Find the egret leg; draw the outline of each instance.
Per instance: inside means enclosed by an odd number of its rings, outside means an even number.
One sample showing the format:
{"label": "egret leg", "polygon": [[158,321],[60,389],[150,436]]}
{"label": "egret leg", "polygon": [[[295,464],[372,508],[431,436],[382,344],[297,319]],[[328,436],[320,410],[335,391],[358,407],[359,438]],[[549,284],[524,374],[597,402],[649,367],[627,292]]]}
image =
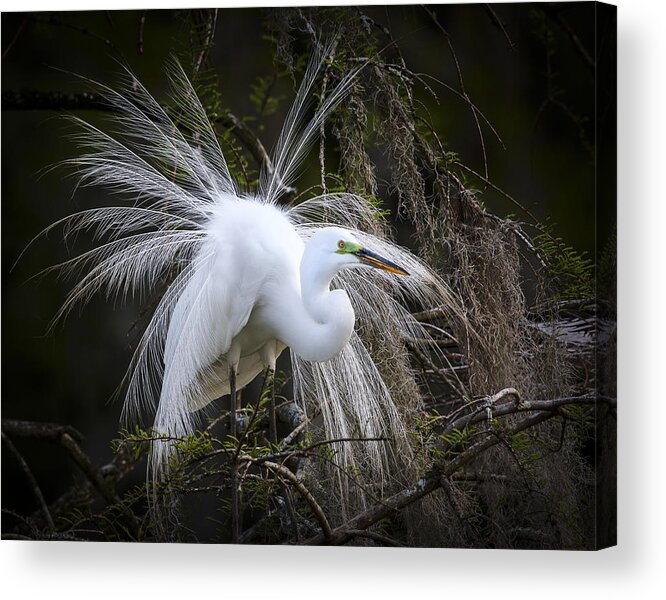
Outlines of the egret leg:
{"label": "egret leg", "polygon": [[269,441],[273,444],[277,443],[276,407],[275,398],[275,373],[274,366],[267,369],[267,373],[268,385],[270,386],[269,411]]}
{"label": "egret leg", "polygon": [[275,406],[275,373],[277,357],[279,354],[276,340],[265,344],[261,351],[263,364],[266,368],[265,383],[270,385],[269,400],[269,430],[268,437],[270,443],[275,444],[277,443],[276,411]]}
{"label": "egret leg", "polygon": [[[232,458],[231,469],[231,531],[232,543],[238,543],[240,531],[240,505],[238,476],[237,451]],[[237,438],[236,412],[237,408],[236,371],[235,365],[230,365],[229,374],[230,398],[230,434],[233,438]]]}
{"label": "egret leg", "polygon": [[232,365],[229,370],[230,401],[230,424],[229,426],[230,436],[235,438],[237,435],[236,408],[236,373],[235,369]]}

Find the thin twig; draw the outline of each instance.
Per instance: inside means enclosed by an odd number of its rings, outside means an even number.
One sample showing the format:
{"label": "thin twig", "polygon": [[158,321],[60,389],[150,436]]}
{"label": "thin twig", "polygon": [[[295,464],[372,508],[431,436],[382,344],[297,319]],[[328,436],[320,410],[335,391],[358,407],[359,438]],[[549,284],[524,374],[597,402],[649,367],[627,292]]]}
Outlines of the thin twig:
{"label": "thin twig", "polygon": [[108,503],[116,503],[120,501],[119,497],[115,493],[103,478],[98,469],[95,468],[87,455],[82,450],[74,438],[65,432],[60,439],[61,444],[70,454],[83,473],[84,473],[93,486]]}
{"label": "thin twig", "polygon": [[[430,494],[441,487],[442,476],[449,477],[487,449],[500,443],[500,438],[495,435],[489,435],[484,439],[478,442],[441,467],[437,468],[429,475],[421,479],[413,485],[397,493],[380,503],[374,505],[333,530],[328,538],[323,535],[315,536],[303,542],[307,545],[315,545],[332,544],[337,545],[346,543],[352,536],[351,532],[359,530],[365,530],[382,519]],[[543,412],[524,419],[508,430],[505,434],[509,436],[532,427],[553,417],[553,413]]]}
{"label": "thin twig", "polygon": [[374,531],[360,530],[349,530],[350,540],[356,537],[361,537],[373,540],[374,541],[382,543],[386,546],[397,547],[405,547],[405,545],[398,541],[388,536],[379,533]]}
{"label": "thin twig", "polygon": [[[508,388],[493,396],[482,399],[487,402],[494,418],[524,412],[549,412],[553,414],[562,414],[560,409],[571,404],[596,406],[599,402],[614,407],[616,403],[615,399],[604,396],[593,395],[571,396],[548,400],[530,401],[522,400],[514,388]],[[462,416],[449,423],[446,428],[444,433],[457,429],[461,430],[468,425],[485,420],[485,407],[482,406],[479,410],[475,410],[473,413]],[[500,397],[513,396],[515,401],[507,402],[494,406],[491,398]]]}
{"label": "thin twig", "polygon": [[2,59],[5,59],[17,41],[24,29],[27,23],[27,18],[24,17],[14,36],[13,37],[7,47],[2,54]]}
{"label": "thin twig", "polygon": [[[2,94],[2,110],[51,110],[56,111],[79,110],[98,110],[106,112],[115,112],[114,108],[106,102],[100,94],[88,92],[81,92],[75,93],[56,91],[49,91],[45,92],[33,90],[4,90]],[[269,175],[273,172],[274,167],[268,153],[256,133],[243,121],[231,112],[226,112],[212,121],[213,125],[219,124],[229,129],[248,151],[258,165],[266,170]],[[291,203],[297,192],[296,188],[285,185],[281,199],[282,203]]]}
{"label": "thin twig", "polygon": [[141,14],[139,19],[138,30],[138,39],[137,43],[138,47],[138,51],[140,55],[144,55],[144,32],[146,17],[146,10],[143,10]]}
{"label": "thin twig", "polygon": [[[612,398],[601,396],[580,396],[560,398],[544,401],[525,401],[505,403],[500,407],[495,407],[493,411],[496,416],[524,411],[535,411],[535,413],[523,419],[500,434],[493,430],[481,440],[457,455],[454,459],[435,466],[432,472],[411,486],[374,505],[333,530],[328,538],[321,535],[305,540],[304,544],[312,545],[333,544],[345,544],[354,534],[350,533],[359,530],[364,530],[393,513],[423,498],[442,486],[442,477],[449,478],[459,471],[477,456],[506,439],[520,432],[531,428],[559,415],[559,409],[564,405],[603,402],[613,406],[616,401]],[[517,392],[510,387],[495,394],[501,397],[514,396]],[[458,421],[464,427],[463,418]]]}
{"label": "thin twig", "polygon": [[31,489],[41,508],[47,520],[50,529],[55,530],[55,525],[47,504],[35,477],[34,476],[23,456],[18,451],[8,436],[7,436],[4,431],[1,434],[1,438],[7,448],[14,456],[17,460],[27,479]]}
{"label": "thin twig", "polygon": [[278,446],[279,450],[287,447],[301,434],[316,415],[310,418],[306,418],[286,436],[283,438]]}
{"label": "thin twig", "polygon": [[91,110],[110,111],[111,107],[100,94],[88,92],[73,93],[73,92],[25,90],[18,91],[11,90],[2,90],[2,110],[50,110],[59,111],[82,110]]}
{"label": "thin twig", "polygon": [[574,30],[558,10],[545,4],[538,6],[547,16],[556,22],[570,39],[579,54],[588,68],[593,72],[594,72],[596,65],[594,60],[585,47]]}
{"label": "thin twig", "polygon": [[539,221],[535,215],[527,208],[506,192],[493,183],[487,178],[477,172],[459,161],[455,161],[454,164],[459,167],[465,170],[479,179],[510,201],[519,208],[532,219],[534,223],[539,223]]}
{"label": "thin twig", "polygon": [[31,16],[26,17],[35,22],[66,28],[73,30],[102,42],[121,57],[124,58],[122,51],[109,39],[102,36],[88,29],[88,28],[76,25],[63,20],[52,14],[46,17]]}
{"label": "thin twig", "polygon": [[207,17],[206,28],[206,34],[201,44],[202,48],[195,65],[194,71],[195,75],[199,73],[201,69],[208,57],[209,51],[212,45],[212,41],[214,36],[217,22],[217,17],[218,9],[207,10],[203,9],[203,14]]}
{"label": "thin twig", "polygon": [[59,442],[62,434],[68,434],[78,442],[82,442],[84,438],[81,433],[71,426],[65,426],[53,423],[28,421],[9,419],[2,419],[2,431],[7,434],[13,437],[20,437],[38,439]]}
{"label": "thin twig", "polygon": [[[468,365],[452,365],[448,359],[447,355],[442,352],[442,356],[447,363],[448,368],[441,368],[434,364],[430,358],[419,349],[418,345],[407,342],[421,364],[430,368],[431,373],[440,377],[458,393],[465,398],[468,394],[464,384],[458,376],[457,372],[469,369]],[[455,382],[451,380],[450,375],[453,375]]]}
{"label": "thin twig", "polygon": [[444,35],[446,39],[449,50],[454,62],[458,76],[460,91],[464,98],[470,102],[471,109],[479,137],[483,156],[484,166],[484,171],[486,179],[489,177],[486,147],[485,141],[477,113],[476,109],[472,103],[465,89],[463,76],[459,61],[452,42],[451,37],[447,30],[440,24],[436,13],[423,5],[424,10],[428,13],[435,24]]}
{"label": "thin twig", "polygon": [[292,471],[280,464],[268,461],[260,463],[291,482],[299,493],[307,502],[318,521],[322,529],[325,540],[331,539],[332,530],[327,518],[320,506],[303,483]]}
{"label": "thin twig", "polygon": [[511,50],[515,52],[516,48],[514,43],[511,39],[503,23],[496,13],[491,5],[487,3],[484,3],[483,6],[484,9],[489,16],[493,24],[500,29],[508,43]]}

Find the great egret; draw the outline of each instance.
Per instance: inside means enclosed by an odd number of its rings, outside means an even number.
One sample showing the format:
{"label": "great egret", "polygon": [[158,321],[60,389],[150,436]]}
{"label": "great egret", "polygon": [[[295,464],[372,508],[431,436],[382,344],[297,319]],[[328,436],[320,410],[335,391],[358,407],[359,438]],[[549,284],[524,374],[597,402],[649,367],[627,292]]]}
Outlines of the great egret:
{"label": "great egret", "polygon": [[[183,344],[182,340],[190,334],[194,319],[204,319],[204,324],[193,327],[194,335],[204,337],[209,341],[196,361],[200,365],[212,366],[213,372],[190,400],[189,410],[201,409],[217,398],[230,394],[233,399],[237,388],[245,387],[264,369],[274,372],[277,357],[288,347],[302,360],[322,362],[336,356],[350,340],[356,317],[350,299],[344,290],[330,290],[331,281],[341,269],[369,266],[400,275],[409,275],[404,269],[362,246],[350,231],[335,227],[321,228],[305,244],[285,215],[274,206],[251,199],[223,196],[217,201],[221,219],[212,223],[210,242],[198,252],[203,263],[200,276],[189,281],[174,309],[167,334],[165,356],[166,375],[162,393],[172,387],[169,373],[186,359],[178,350],[191,351],[193,344]],[[192,298],[204,296],[205,313],[193,315]],[[186,376],[184,385],[188,388],[193,384]]]}
{"label": "great egret", "polygon": [[[306,408],[314,402],[320,407],[326,434],[332,439],[388,436],[408,454],[401,415],[396,403],[403,392],[383,379],[391,365],[377,365],[366,344],[402,347],[405,339],[429,349],[429,334],[407,310],[457,304],[443,282],[421,259],[391,242],[378,224],[377,208],[368,200],[349,193],[324,194],[289,207],[278,204],[282,191],[293,181],[305,152],[327,118],[354,85],[355,71],[342,78],[305,122],[311,90],[330,47],[313,54],[269,164],[262,172],[256,193],[243,192],[231,176],[214,130],[187,76],[175,60],[168,69],[171,86],[170,112],[166,111],[129,71],[122,92],[95,84],[114,111],[115,133],[110,134],[75,116],[82,155],[64,162],[76,172],[80,185],[100,185],[134,200],[132,204],[85,210],[58,221],[67,234],[87,229],[109,241],[58,266],[76,272],[87,269],[63,304],[60,317],[104,287],[111,296],[154,290],[168,275],[172,277],[139,343],[126,377],[125,418],[134,418],[145,409],[155,410],[154,430],[173,437],[191,433],[198,424],[204,407],[217,398],[245,386],[264,368],[274,369],[276,359],[288,346],[291,355],[295,400]],[[341,465],[362,465],[367,479],[381,485],[389,459],[386,443],[335,445]],[[171,451],[169,444],[158,443],[153,446],[152,467],[159,473]],[[419,400],[411,395],[401,403],[417,405]],[[362,335],[354,331],[355,320],[361,323]]]}

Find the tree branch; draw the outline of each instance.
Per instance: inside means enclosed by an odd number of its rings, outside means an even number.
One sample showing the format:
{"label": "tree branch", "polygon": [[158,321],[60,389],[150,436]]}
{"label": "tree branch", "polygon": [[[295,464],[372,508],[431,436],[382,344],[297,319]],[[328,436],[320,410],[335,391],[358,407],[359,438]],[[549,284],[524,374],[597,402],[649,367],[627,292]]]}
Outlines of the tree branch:
{"label": "tree branch", "polygon": [[74,428],[70,426],[65,426],[52,423],[15,420],[11,419],[3,419],[1,424],[2,432],[13,437],[24,437],[59,442],[62,435],[67,434],[79,443],[84,440],[83,435]]}
{"label": "tree branch", "polygon": [[490,4],[484,2],[483,7],[484,9],[489,16],[492,22],[503,34],[508,43],[511,50],[514,51],[517,49],[514,43],[511,39],[503,23],[494,10]]}
{"label": "tree branch", "polygon": [[117,53],[122,58],[124,58],[122,51],[109,39],[102,36],[87,28],[63,20],[54,14],[50,14],[44,17],[32,15],[28,17],[33,22],[65,28],[72,30],[93,38],[103,43],[110,49]]}
{"label": "tree branch", "polygon": [[[107,112],[114,112],[114,108],[106,102],[100,94],[92,92],[76,92],[24,90],[19,91],[11,90],[2,91],[2,110],[47,110],[58,111],[81,110],[95,110]],[[269,174],[273,173],[274,167],[268,153],[256,133],[243,121],[231,112],[226,112],[215,119],[213,123],[228,128],[245,147],[259,166],[264,167]],[[286,203],[292,202],[297,190],[290,186],[285,186],[282,199]]]}
{"label": "tree branch", "polygon": [[327,518],[322,509],[310,492],[296,475],[287,468],[280,464],[268,461],[261,461],[261,465],[270,469],[275,473],[280,475],[289,481],[306,501],[317,519],[323,531],[323,540],[329,540],[332,535],[332,530]]}
{"label": "tree branch", "polygon": [[60,439],[61,444],[65,447],[77,465],[86,476],[93,486],[108,503],[116,503],[120,501],[119,497],[115,493],[102,476],[99,470],[94,467],[89,457],[85,454],[77,443],[68,433],[64,433]]}
{"label": "tree branch", "polygon": [[586,65],[593,73],[596,66],[595,61],[586,49],[578,36],[571,26],[562,15],[561,12],[546,4],[539,5],[539,7],[547,16],[558,24],[569,38]]}
{"label": "tree branch", "polygon": [[39,486],[33,474],[24,458],[18,451],[8,436],[3,431],[1,435],[2,440],[5,444],[8,450],[14,455],[25,474],[31,489],[43,512],[51,530],[56,528],[47,504]]}
{"label": "tree branch", "polygon": [[[342,525],[332,530],[330,536],[319,535],[302,542],[307,545],[342,544],[357,536],[359,530],[365,530],[382,519],[425,497],[442,486],[442,481],[448,479],[476,457],[490,448],[502,442],[504,438],[533,427],[558,415],[557,409],[568,404],[581,404],[602,402],[613,405],[614,399],[598,396],[580,396],[541,401],[525,401],[509,402],[493,409],[495,416],[513,414],[524,411],[538,411],[525,418],[499,435],[493,432],[448,462],[438,465],[426,476],[413,485],[374,505]],[[485,418],[476,414],[462,417],[456,421],[456,427]],[[517,396],[517,392],[510,387],[493,396],[501,399],[507,396]]]}
{"label": "tree branch", "polygon": [[[143,456],[144,452],[135,452],[133,447],[128,444],[123,444],[110,462],[99,468],[98,475],[112,493],[117,482],[130,473]],[[68,510],[71,506],[79,504],[82,498],[87,497],[95,488],[93,481],[96,477],[90,478],[86,472],[86,479],[83,485],[75,484],[54,501],[50,506],[51,514],[59,514]],[[73,428],[57,425],[15,421],[22,426],[27,423],[34,426],[43,425],[68,430]],[[36,522],[46,515],[42,509],[31,515],[30,520]],[[135,520],[130,515],[131,526],[135,527]],[[60,443],[60,438],[50,438]],[[66,431],[72,439],[71,432]],[[3,429],[5,426],[5,421],[3,421]],[[149,448],[146,443],[145,449]]]}

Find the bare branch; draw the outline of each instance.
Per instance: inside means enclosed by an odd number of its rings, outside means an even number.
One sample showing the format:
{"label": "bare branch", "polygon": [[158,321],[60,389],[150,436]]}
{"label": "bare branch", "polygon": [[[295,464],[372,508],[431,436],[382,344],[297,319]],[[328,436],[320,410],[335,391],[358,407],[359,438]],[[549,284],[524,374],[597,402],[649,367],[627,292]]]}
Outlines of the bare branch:
{"label": "bare branch", "polygon": [[457,160],[454,164],[459,167],[465,170],[479,179],[496,191],[515,205],[531,218],[534,223],[539,223],[539,221],[532,212],[513,197],[493,183],[485,176],[482,175]]}
{"label": "bare branch", "polygon": [[[72,92],[24,90],[19,92],[14,90],[4,90],[2,94],[2,110],[50,110],[57,111],[80,110],[97,110],[107,112],[113,111],[113,107],[106,103],[100,94],[89,92]],[[215,119],[213,124],[218,124],[229,129],[249,152],[258,165],[266,169],[270,175],[274,169],[268,153],[256,133],[243,121],[231,112],[226,112]],[[296,193],[296,189],[289,186],[284,188],[282,199],[285,203],[291,202]]]}
{"label": "bare branch", "polygon": [[77,442],[68,433],[64,433],[60,439],[61,443],[68,451],[81,470],[86,476],[93,486],[107,502],[112,503],[119,502],[119,498],[104,479],[98,469],[95,468],[89,458],[81,449]]}
{"label": "bare branch", "polygon": [[322,509],[310,492],[303,483],[292,471],[280,464],[268,461],[262,461],[261,464],[290,481],[299,493],[306,501],[320,524],[323,531],[323,536],[325,540],[330,540],[332,533],[332,529]]}
{"label": "bare branch", "polygon": [[17,41],[24,29],[27,23],[27,18],[23,18],[23,19],[17,30],[15,34],[6,48],[2,54],[2,59],[5,59]]}
{"label": "bare branch", "polygon": [[37,481],[24,458],[18,451],[8,436],[7,436],[3,430],[1,437],[7,448],[14,456],[25,474],[33,494],[39,503],[48,523],[50,529],[55,529],[55,525],[48,507]]}
{"label": "bare branch", "polygon": [[458,76],[460,91],[464,98],[469,102],[477,130],[482,150],[484,165],[484,171],[486,179],[489,177],[487,154],[485,140],[475,105],[471,101],[465,89],[463,76],[459,61],[452,42],[451,37],[447,30],[440,24],[435,11],[423,6],[424,10],[429,14],[434,23],[444,35],[451,55],[455,65]]}
{"label": "bare branch", "polygon": [[556,22],[570,39],[579,54],[588,68],[593,72],[594,72],[596,65],[594,60],[582,43],[578,36],[571,26],[562,15],[561,12],[551,7],[547,4],[543,4],[538,7],[550,18]]}
{"label": "bare branch", "polygon": [[[613,405],[614,400],[606,397],[581,396],[542,401],[524,401],[520,403],[506,403],[494,409],[495,416],[526,411],[538,411],[509,428],[500,435],[495,432],[490,433],[481,440],[461,453],[453,459],[441,465],[437,465],[429,475],[421,479],[413,485],[374,505],[342,525],[334,529],[329,537],[321,535],[306,540],[304,544],[310,545],[333,544],[337,545],[345,543],[355,536],[358,530],[364,530],[396,511],[398,511],[428,495],[442,486],[442,478],[448,479],[480,454],[500,443],[505,438],[535,426],[559,414],[556,409],[567,404],[587,404],[599,401]],[[494,395],[499,397],[516,396],[517,392],[510,387]],[[457,422],[464,426],[463,422],[464,416]]]}
{"label": "bare branch", "polygon": [[110,111],[111,107],[105,102],[100,94],[88,92],[74,92],[25,90],[18,91],[12,90],[2,90],[2,110],[50,110],[57,111],[80,110],[91,110]]}
{"label": "bare branch", "polygon": [[347,532],[351,535],[350,539],[357,537],[361,537],[373,540],[382,544],[386,546],[397,547],[405,547],[405,545],[394,539],[388,536],[379,533],[374,531],[360,530],[350,530]]}
{"label": "bare branch", "polygon": [[138,39],[137,43],[138,49],[139,54],[143,55],[144,51],[144,32],[146,16],[146,10],[144,9],[141,14],[139,19],[138,30]]}
{"label": "bare branch", "polygon": [[493,24],[500,29],[508,43],[511,50],[514,51],[517,49],[514,43],[511,39],[503,23],[494,10],[490,4],[484,2],[483,7],[484,9],[489,16]]}
{"label": "bare branch", "polygon": [[62,435],[67,434],[78,442],[84,441],[82,434],[72,427],[52,423],[27,421],[8,419],[2,419],[2,432],[13,437],[24,437],[59,442]]}
{"label": "bare branch", "polygon": [[44,17],[40,16],[28,16],[30,20],[35,22],[73,30],[86,36],[91,37],[103,43],[121,57],[123,57],[122,51],[109,39],[104,37],[85,27],[82,27],[64,20],[52,14]]}

